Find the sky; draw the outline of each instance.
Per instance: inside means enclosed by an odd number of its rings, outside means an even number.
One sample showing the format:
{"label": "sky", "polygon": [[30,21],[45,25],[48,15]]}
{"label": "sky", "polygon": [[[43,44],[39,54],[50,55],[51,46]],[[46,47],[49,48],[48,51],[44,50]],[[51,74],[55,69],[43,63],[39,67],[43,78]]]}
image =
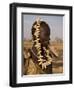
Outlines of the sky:
{"label": "sky", "polygon": [[61,39],[63,39],[63,16],[59,15],[41,15],[37,14],[39,15],[33,14],[25,14],[25,13],[22,15],[23,19],[22,17],[23,21],[23,26],[22,24],[23,28],[23,38],[26,39],[32,39],[31,29],[33,24],[38,16],[39,17],[41,18],[41,21],[44,21],[49,25],[51,34],[50,37],[50,38],[52,41],[55,40],[56,36],[57,37]]}

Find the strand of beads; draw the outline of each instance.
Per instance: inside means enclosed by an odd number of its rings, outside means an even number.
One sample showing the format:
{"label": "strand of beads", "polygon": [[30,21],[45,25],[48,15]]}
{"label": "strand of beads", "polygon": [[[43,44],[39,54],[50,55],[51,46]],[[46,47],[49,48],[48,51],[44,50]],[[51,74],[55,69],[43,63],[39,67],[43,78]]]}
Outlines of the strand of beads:
{"label": "strand of beads", "polygon": [[37,20],[37,23],[34,27],[36,30],[34,34],[36,38],[37,39],[33,41],[36,43],[35,46],[37,50],[37,53],[39,65],[43,65],[41,64],[46,60],[43,60],[43,56],[41,54],[41,43],[39,42],[40,40],[39,36],[40,34],[40,20]]}
{"label": "strand of beads", "polygon": [[40,20],[38,18],[37,23],[38,24],[34,25],[34,27],[36,30],[34,34],[34,36],[37,38],[33,41],[36,43],[35,46],[37,50],[37,53],[39,65],[43,66],[42,67],[42,69],[46,68],[46,65],[47,67],[50,63],[51,65],[52,59],[49,55],[49,50],[48,50],[44,47],[43,47],[46,53],[47,60],[45,60],[43,59],[43,55],[41,55],[41,43],[39,42],[40,40],[40,36],[39,38],[40,34]]}
{"label": "strand of beads", "polygon": [[51,64],[52,60],[52,59],[49,54],[50,54],[50,51],[44,47],[42,48],[45,50],[47,59],[48,64]]}

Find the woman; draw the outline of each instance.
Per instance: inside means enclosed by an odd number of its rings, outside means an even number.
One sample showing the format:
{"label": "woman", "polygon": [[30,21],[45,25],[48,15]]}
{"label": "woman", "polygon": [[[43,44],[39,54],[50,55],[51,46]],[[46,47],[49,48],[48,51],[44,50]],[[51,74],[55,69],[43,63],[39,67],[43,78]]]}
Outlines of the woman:
{"label": "woman", "polygon": [[32,29],[33,44],[32,48],[28,50],[29,51],[24,50],[24,74],[27,75],[42,74],[51,74],[52,72],[52,59],[53,57],[51,49],[49,47],[50,33],[50,28],[46,22],[42,21],[39,20],[41,19],[37,19],[37,21],[33,24]]}

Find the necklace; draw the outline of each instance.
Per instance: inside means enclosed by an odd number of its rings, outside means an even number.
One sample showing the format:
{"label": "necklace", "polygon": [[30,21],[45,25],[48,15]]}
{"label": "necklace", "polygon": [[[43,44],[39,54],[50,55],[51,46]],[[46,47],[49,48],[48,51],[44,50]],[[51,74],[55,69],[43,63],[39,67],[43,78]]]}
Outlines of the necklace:
{"label": "necklace", "polygon": [[[35,55],[34,56],[38,58],[38,56],[36,55],[32,49],[31,48],[31,52]],[[55,61],[53,58],[52,61]]]}
{"label": "necklace", "polygon": [[31,48],[31,51],[34,55],[35,56],[38,58],[38,57]]}

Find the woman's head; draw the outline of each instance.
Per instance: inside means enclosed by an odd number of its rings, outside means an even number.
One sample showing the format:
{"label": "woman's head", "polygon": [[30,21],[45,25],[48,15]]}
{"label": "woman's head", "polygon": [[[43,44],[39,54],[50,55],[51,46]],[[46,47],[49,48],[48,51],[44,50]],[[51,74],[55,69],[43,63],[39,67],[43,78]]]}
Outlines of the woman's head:
{"label": "woman's head", "polygon": [[[42,21],[40,21],[40,25],[39,29],[40,29],[39,37],[37,38],[40,38],[39,42],[40,42],[42,46],[47,46],[49,44],[50,36],[50,28],[46,22]],[[36,28],[33,27],[38,24],[36,23],[38,22],[35,22],[32,27],[32,32],[33,40],[36,40],[36,36],[33,34],[36,32]]]}

